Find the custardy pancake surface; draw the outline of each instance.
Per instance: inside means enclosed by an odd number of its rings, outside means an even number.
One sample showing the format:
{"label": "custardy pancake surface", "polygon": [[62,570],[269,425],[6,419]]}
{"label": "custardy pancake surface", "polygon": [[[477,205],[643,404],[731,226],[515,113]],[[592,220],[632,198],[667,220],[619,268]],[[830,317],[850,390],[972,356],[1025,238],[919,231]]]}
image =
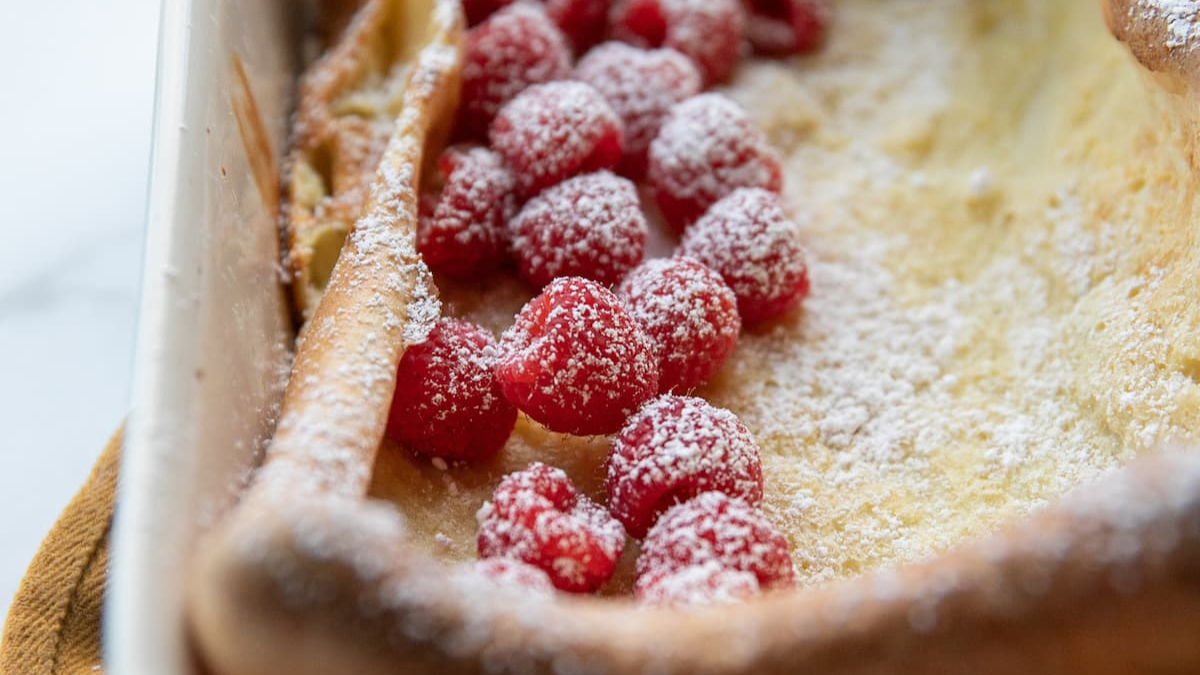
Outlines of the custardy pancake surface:
{"label": "custardy pancake surface", "polygon": [[[1190,173],[1191,142],[1161,109],[1167,104],[1105,28],[1097,2],[1092,1],[844,0],[827,49],[816,57],[746,64],[727,91],[745,106],[785,155],[785,201],[809,249],[813,290],[803,309],[746,332],[730,364],[699,394],[738,413],[763,448],[767,514],[788,533],[801,580],[816,583],[927,556],[968,537],[988,532],[1161,442],[1200,437],[1200,311],[1195,302],[1198,269]],[[488,464],[443,469],[387,443],[376,468],[372,493],[395,502],[407,516],[416,543],[450,559],[474,558],[475,512],[502,476],[537,459],[566,469],[584,490],[601,499],[607,439],[561,437],[522,419],[503,454]],[[519,282],[502,276],[468,288],[440,284],[446,313],[476,320],[499,333],[530,294]]]}

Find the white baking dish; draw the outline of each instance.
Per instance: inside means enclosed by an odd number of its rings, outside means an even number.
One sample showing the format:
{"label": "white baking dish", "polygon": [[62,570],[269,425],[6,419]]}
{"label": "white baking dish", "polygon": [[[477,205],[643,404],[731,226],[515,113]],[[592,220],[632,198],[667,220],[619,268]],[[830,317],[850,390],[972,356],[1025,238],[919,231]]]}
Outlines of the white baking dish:
{"label": "white baking dish", "polygon": [[145,265],[132,399],[122,461],[104,625],[105,670],[116,675],[181,675],[193,670],[185,636],[182,607],[184,570],[197,535],[229,506],[271,429],[288,368],[291,328],[279,280],[277,220],[279,178],[296,77],[300,69],[301,3],[276,0],[165,0],[162,7]]}
{"label": "white baking dish", "polygon": [[[164,7],[144,297],[134,389],[134,411],[127,433],[105,628],[107,669],[116,675],[183,675],[193,670],[183,620],[183,582],[196,537],[232,503],[271,427],[286,371],[291,336],[278,280],[275,202],[293,84],[300,67],[300,35],[294,5],[278,0],[167,0]],[[1196,461],[1169,458],[1123,475],[1012,530],[961,547],[945,556],[806,594],[784,595],[678,631],[656,631],[652,614],[626,613],[616,605],[599,605],[583,613],[564,603],[524,624],[498,608],[469,623],[462,634],[476,637],[498,626],[511,638],[492,651],[493,658],[529,662],[531,644],[569,664],[572,652],[542,638],[545,624],[566,629],[549,633],[614,664],[649,663],[664,653],[701,660],[724,649],[718,639],[732,626],[765,648],[746,651],[779,673],[797,664],[839,663],[838,672],[881,672],[884,663],[936,672],[952,662],[993,663],[995,672],[1014,672],[1019,663],[1072,663],[1071,649],[1117,663],[1157,663],[1176,654],[1194,664],[1195,572],[1195,548],[1179,546],[1181,527],[1196,527]],[[1171,567],[1145,565],[1142,594],[1129,594],[1127,559],[1141,551],[1171,561]],[[454,620],[469,600],[450,589],[443,605],[429,604],[436,620]],[[413,646],[412,663],[430,663],[427,637],[398,643]],[[933,619],[956,630],[934,632]]]}

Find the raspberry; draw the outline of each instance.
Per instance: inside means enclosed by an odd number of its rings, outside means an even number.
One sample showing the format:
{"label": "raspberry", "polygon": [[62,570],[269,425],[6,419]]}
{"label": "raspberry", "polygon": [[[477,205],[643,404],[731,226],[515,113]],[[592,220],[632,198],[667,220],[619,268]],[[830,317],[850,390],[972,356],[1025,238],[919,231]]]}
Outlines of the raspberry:
{"label": "raspberry", "polygon": [[592,49],[577,63],[573,78],[591,85],[600,92],[622,121],[625,134],[621,172],[635,179],[641,178],[645,173],[648,148],[674,105],[698,93],[701,88],[700,76],[694,65],[678,52],[670,49],[642,50],[617,42],[609,42]]}
{"label": "raspberry", "polygon": [[471,566],[472,570],[497,584],[517,590],[528,591],[533,591],[539,594],[551,594],[554,590],[554,586],[546,572],[539,568],[518,560],[498,557],[475,561]]}
{"label": "raspberry", "polygon": [[617,291],[635,318],[639,320],[653,343],[660,371],[659,392],[688,391],[706,382],[724,363],[736,346],[741,326],[736,297],[719,275],[692,258],[679,257],[647,261],[630,273]]}
{"label": "raspberry", "polygon": [[546,572],[555,587],[569,592],[588,592],[596,590],[609,578],[624,547],[625,535],[619,523],[601,506],[581,495],[562,470],[536,462],[524,470],[510,474],[501,481],[490,502],[485,503],[476,516],[480,526],[477,543],[479,553],[482,558],[505,557],[520,560]]}
{"label": "raspberry", "polygon": [[396,386],[387,426],[388,436],[422,454],[449,459],[474,460],[486,459],[496,454],[505,443],[515,424],[517,410],[501,394],[494,373],[497,354],[495,340],[491,333],[476,325],[452,319],[441,319],[424,342],[414,345],[407,350],[399,363]]}
{"label": "raspberry", "polygon": [[418,237],[418,248],[426,264],[435,271],[458,278],[475,276],[499,267],[504,261],[508,246],[506,223],[515,210],[512,176],[496,154],[484,148],[477,147],[466,149],[449,148],[438,162],[445,181],[431,212],[422,215]]}
{"label": "raspberry", "polygon": [[464,135],[474,138],[484,138],[490,123],[501,108],[526,88],[532,85],[566,77],[570,70],[570,51],[562,34],[537,5],[520,3],[503,9],[469,32],[466,42],[462,72],[462,91],[457,124]]}
{"label": "raspberry", "polygon": [[574,47],[576,53],[583,53],[602,39],[607,30],[607,16],[609,8],[609,0],[545,0],[545,12],[563,32]]}
{"label": "raspberry", "polygon": [[744,425],[730,411],[714,407],[699,398],[664,395],[644,407],[632,417],[613,442],[608,460],[606,485],[610,510],[632,536],[640,538],[663,512],[704,492],[714,490],[743,499],[752,505],[760,504],[763,494],[763,477],[758,448]]}
{"label": "raspberry", "polygon": [[[542,7],[548,18],[558,27],[577,53],[582,53],[595,44],[602,38],[607,29],[608,0],[544,0]],[[475,26],[485,20],[493,13],[512,4],[515,0],[463,0],[464,11],[470,26]]]}
{"label": "raspberry", "polygon": [[621,157],[623,144],[620,120],[597,91],[588,85],[576,82],[556,82],[529,87],[501,109],[490,129],[491,146],[502,156],[516,175],[518,192],[525,199],[576,174],[614,168]]}
{"label": "raspberry", "polygon": [[505,396],[527,414],[553,431],[582,435],[613,433],[619,429],[630,414],[657,391],[658,373],[650,341],[637,321],[628,314],[615,294],[594,282],[572,276],[555,280],[521,310],[514,324],[501,337],[501,354],[496,373]]}
{"label": "raspberry", "polygon": [[677,232],[681,232],[710,206],[737,188],[758,187],[778,193],[782,188],[782,169],[778,155],[761,132],[737,104],[720,94],[702,94],[675,106],[649,150],[647,176],[664,217]]}
{"label": "raspberry", "polygon": [[727,80],[740,57],[744,30],[743,10],[738,0],[624,0],[613,7],[612,15],[612,34],[619,40],[644,48],[666,47],[674,49],[693,60],[703,77],[705,86],[710,86]]}
{"label": "raspberry", "polygon": [[833,13],[832,0],[742,0],[747,11],[746,32],[748,40],[758,53],[777,56],[810,52],[819,48],[825,41]]}
{"label": "raspberry", "polygon": [[648,227],[640,208],[635,186],[629,181],[607,172],[599,172],[575,177],[547,189],[529,201],[509,224],[519,273],[525,281],[539,288],[560,276],[582,276],[610,286],[618,281],[643,259]]}
{"label": "raspberry", "polygon": [[636,566],[635,590],[640,597],[647,597],[658,584],[671,583],[671,578],[692,567],[700,566],[753,574],[761,588],[767,589],[787,587],[793,583],[795,574],[785,537],[758,511],[740,500],[718,492],[706,492],[667,511],[645,537]]}
{"label": "raspberry", "polygon": [[737,297],[738,307],[743,323],[753,323],[777,316],[802,300],[809,292],[809,282],[804,250],[798,242],[795,224],[787,218],[775,194],[759,189],[740,189],[713,205],[705,215],[687,231],[677,251],[678,255],[692,256],[721,275]]}
{"label": "raspberry", "polygon": [[494,13],[513,2],[513,0],[462,0],[463,9],[469,26],[475,26],[481,23]]}
{"label": "raspberry", "polygon": [[672,573],[657,577],[652,583],[648,582],[637,589],[638,599],[646,604],[661,605],[705,605],[732,604],[760,594],[760,587],[756,576],[749,572],[722,568],[719,564],[711,560],[703,564],[686,566]]}

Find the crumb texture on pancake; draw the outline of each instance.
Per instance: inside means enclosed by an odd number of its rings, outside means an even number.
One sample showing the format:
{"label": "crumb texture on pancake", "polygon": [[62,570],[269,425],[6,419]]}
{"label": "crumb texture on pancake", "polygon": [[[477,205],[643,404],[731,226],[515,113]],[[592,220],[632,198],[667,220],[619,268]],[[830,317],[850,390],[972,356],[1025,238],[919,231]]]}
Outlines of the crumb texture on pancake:
{"label": "crumb texture on pancake", "polygon": [[[1190,135],[1166,108],[1180,103],[1148,84],[1133,60],[1110,34],[1095,0],[945,0],[845,0],[826,51],[786,62],[753,61],[739,70],[726,92],[744,105],[785,155],[785,202],[809,249],[812,292],[803,309],[746,333],[730,362],[699,395],[740,415],[763,449],[767,514],[788,533],[801,581],[819,583],[928,556],[965,538],[987,533],[1156,445],[1200,438],[1200,285]],[[404,509],[417,542],[452,560],[474,558],[475,512],[504,473],[539,460],[564,468],[588,496],[600,497],[608,439],[559,437],[523,419],[500,458],[481,466],[438,469],[394,447],[382,452],[372,490]],[[514,280],[503,278],[472,288],[441,286],[447,310],[499,332],[529,295]],[[1179,3],[1140,3],[1167,9]]]}

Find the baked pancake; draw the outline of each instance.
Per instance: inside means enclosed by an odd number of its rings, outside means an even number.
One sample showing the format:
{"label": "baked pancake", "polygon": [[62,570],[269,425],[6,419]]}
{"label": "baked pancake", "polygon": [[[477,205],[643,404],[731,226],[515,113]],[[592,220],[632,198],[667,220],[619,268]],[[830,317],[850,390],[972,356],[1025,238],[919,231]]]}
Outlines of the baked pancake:
{"label": "baked pancake", "polygon": [[[1171,119],[1171,101],[1153,88],[1106,28],[1101,10],[1092,0],[973,2],[890,1],[886,3],[845,1],[825,51],[793,61],[752,60],[725,90],[748,109],[786,156],[785,202],[803,229],[813,290],[802,309],[744,334],[729,364],[698,395],[737,413],[763,450],[766,513],[788,534],[801,581],[815,584],[930,556],[969,537],[992,531],[1142,453],[1174,441],[1194,441],[1200,431],[1200,312],[1194,300],[1199,281],[1191,213],[1190,132]],[[539,460],[566,469],[582,490],[601,500],[608,438],[578,438],[552,433],[522,416],[507,447],[492,463],[440,469],[385,440],[371,494],[395,502],[407,516],[416,543],[450,560],[475,558],[476,512],[502,476]],[[472,287],[438,279],[445,312],[501,332],[531,294],[519,281],[502,275]]]}
{"label": "baked pancake", "polygon": [[[432,4],[428,1],[400,2],[329,0],[322,14],[327,30],[339,38],[302,77],[291,148],[287,161],[283,242],[286,246],[284,268],[289,277],[295,315],[304,322],[310,319],[330,279],[347,234],[365,210],[372,181],[404,105],[412,70],[424,42],[425,16]],[[449,129],[435,130],[431,143],[435,147]]]}
{"label": "baked pancake", "polygon": [[[1194,74],[1200,72],[1200,13],[1177,2],[1000,0],[844,0],[825,51],[802,60],[745,62],[725,91],[751,112],[786,158],[784,201],[808,248],[812,293],[802,308],[744,332],[732,360],[697,394],[736,413],[760,444],[765,480],[764,513],[787,535],[802,588],[724,608],[637,607],[629,595],[636,544],[631,541],[603,598],[520,593],[494,585],[455,562],[475,559],[476,513],[504,475],[539,460],[564,469],[586,494],[601,500],[609,438],[556,435],[523,416],[497,459],[467,466],[422,458],[382,437],[387,398],[400,352],[430,326],[423,265],[410,254],[416,206],[412,188],[437,116],[400,117],[365,207],[299,345],[279,431],[245,502],[202,549],[189,588],[194,631],[204,656],[222,675],[354,672],[849,673],[1196,672],[1200,665],[1200,421],[1200,310],[1197,306]],[[499,333],[531,295],[521,281],[501,273],[470,285],[436,278],[443,315],[467,318]],[[408,293],[407,316],[379,322],[390,339],[379,339],[369,323]],[[368,239],[387,205],[397,203],[392,241]],[[403,257],[402,275],[387,276],[363,257]],[[393,202],[383,198],[406,161],[406,192]],[[665,254],[674,242],[660,229],[655,250]],[[377,288],[407,289],[374,301]],[[428,81],[454,87],[447,71]]]}

